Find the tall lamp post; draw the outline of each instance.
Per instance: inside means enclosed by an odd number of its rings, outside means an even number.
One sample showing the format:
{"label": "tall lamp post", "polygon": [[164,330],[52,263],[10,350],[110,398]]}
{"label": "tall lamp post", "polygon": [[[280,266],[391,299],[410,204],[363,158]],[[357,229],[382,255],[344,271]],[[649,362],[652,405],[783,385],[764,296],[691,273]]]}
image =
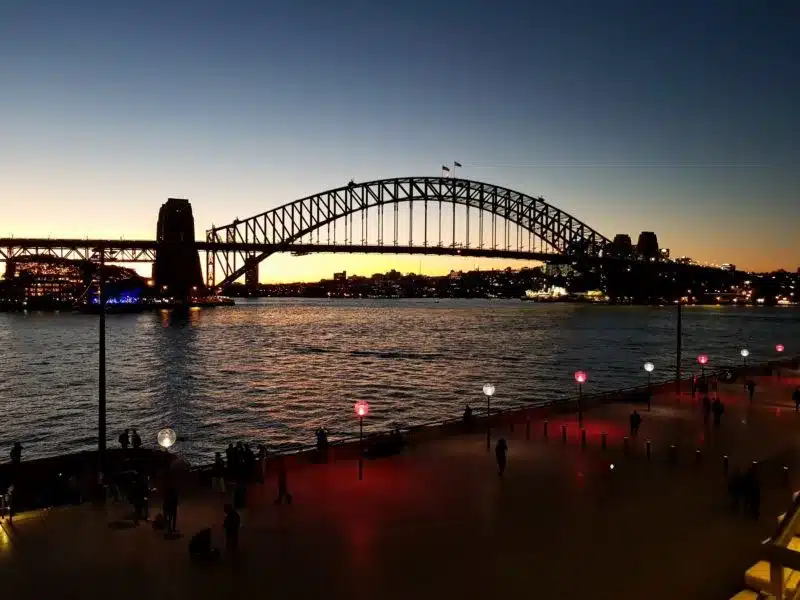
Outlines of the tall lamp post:
{"label": "tall lamp post", "polygon": [[651,397],[652,393],[651,388],[651,375],[654,369],[654,365],[651,361],[644,362],[644,369],[647,373],[648,382],[647,384],[648,388],[647,403],[648,412],[651,410]]}
{"label": "tall lamp post", "polygon": [[740,354],[743,360],[743,364],[744,376],[745,380],[747,377],[747,359],[749,355],[750,354],[748,349],[744,348],[740,350]]}
{"label": "tall lamp post", "polygon": [[358,475],[359,480],[363,480],[363,458],[364,454],[363,449],[363,423],[364,417],[368,415],[369,410],[369,406],[367,402],[362,400],[355,403],[354,408],[356,414],[359,418],[359,452]]}
{"label": "tall lamp post", "polygon": [[104,265],[105,267],[105,248],[100,248],[100,261],[98,269],[99,287],[99,348],[98,365],[99,369],[98,378],[98,481],[102,485],[106,463],[106,298]]}
{"label": "tall lamp post", "polygon": [[487,383],[483,386],[482,390],[486,398],[487,404],[487,418],[486,441],[486,447],[488,452],[491,448],[491,426],[490,415],[491,405],[490,407],[491,398],[494,394],[496,390],[494,384]]}
{"label": "tall lamp post", "polygon": [[679,297],[677,304],[677,316],[676,339],[676,363],[675,361],[676,369],[675,376],[676,394],[680,396],[681,373],[682,351],[682,318],[681,301]]}
{"label": "tall lamp post", "polygon": [[578,416],[579,426],[583,425],[582,424],[582,385],[586,382],[588,378],[587,374],[583,371],[576,371],[574,374],[574,378],[578,385],[579,396],[578,397]]}
{"label": "tall lamp post", "polygon": [[704,354],[702,354],[697,357],[698,362],[701,366],[701,377],[705,378],[704,368],[708,361],[708,356]]}

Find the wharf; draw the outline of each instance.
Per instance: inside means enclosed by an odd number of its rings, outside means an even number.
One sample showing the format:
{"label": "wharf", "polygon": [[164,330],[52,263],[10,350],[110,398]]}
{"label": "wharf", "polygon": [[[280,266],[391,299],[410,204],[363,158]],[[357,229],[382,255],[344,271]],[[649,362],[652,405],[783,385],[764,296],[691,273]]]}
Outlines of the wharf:
{"label": "wharf", "polygon": [[[202,568],[190,562],[186,545],[193,532],[212,525],[215,545],[223,547],[222,504],[230,498],[203,488],[183,491],[178,517],[179,539],[167,539],[147,525],[127,526],[128,504],[85,505],[21,514],[0,533],[0,578],[6,596],[21,599],[45,597],[57,589],[60,598],[190,598],[287,597],[369,599],[525,597],[570,598],[727,599],[742,588],[744,571],[758,559],[760,541],[774,532],[776,516],[788,508],[792,490],[800,486],[800,416],[794,409],[790,394],[800,383],[800,371],[784,369],[780,376],[758,375],[754,403],[750,404],[741,382],[719,384],[719,393],[727,408],[720,428],[705,427],[696,399],[667,389],[655,395],[651,411],[636,405],[645,420],[628,456],[622,449],[631,403],[600,404],[584,411],[588,447],[580,446],[576,415],[567,413],[549,415],[549,436],[544,440],[542,421],[533,421],[529,440],[523,423],[509,429],[510,420],[495,421],[494,439],[501,435],[509,440],[509,468],[500,479],[482,432],[456,435],[411,445],[402,455],[366,462],[363,481],[358,481],[356,461],[344,459],[289,471],[293,505],[274,506],[276,483],[273,477],[248,489],[248,508],[243,510],[239,560],[233,561],[224,551],[219,564]],[[731,469],[759,460],[762,479],[762,516],[755,522],[731,511],[721,457],[728,454]],[[653,456],[647,460],[644,440],[651,439]],[[568,425],[566,444],[560,438],[562,423]],[[151,503],[151,515],[161,506],[157,499]],[[669,457],[671,444],[676,444],[674,463]],[[609,447],[600,446],[605,431]]]}

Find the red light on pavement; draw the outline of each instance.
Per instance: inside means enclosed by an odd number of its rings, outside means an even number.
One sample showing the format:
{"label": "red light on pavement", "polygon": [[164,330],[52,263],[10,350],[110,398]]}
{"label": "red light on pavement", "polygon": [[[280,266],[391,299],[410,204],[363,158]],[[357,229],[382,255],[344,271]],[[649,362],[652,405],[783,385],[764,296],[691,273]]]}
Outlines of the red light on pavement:
{"label": "red light on pavement", "polygon": [[361,400],[356,402],[354,406],[355,413],[360,417],[364,417],[368,415],[369,407],[368,402]]}
{"label": "red light on pavement", "polygon": [[708,360],[708,356],[704,354],[700,354],[697,359],[699,364],[703,365],[707,364]]}
{"label": "red light on pavement", "polygon": [[580,384],[582,384],[586,382],[588,378],[586,373],[582,371],[576,371],[574,375],[576,381]]}

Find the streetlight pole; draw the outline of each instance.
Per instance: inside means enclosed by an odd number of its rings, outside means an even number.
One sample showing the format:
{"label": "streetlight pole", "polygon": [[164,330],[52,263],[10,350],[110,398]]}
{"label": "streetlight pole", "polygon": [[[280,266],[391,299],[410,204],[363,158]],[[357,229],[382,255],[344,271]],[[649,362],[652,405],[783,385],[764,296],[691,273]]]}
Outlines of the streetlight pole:
{"label": "streetlight pole", "polygon": [[358,477],[359,481],[363,479],[363,415],[359,415],[359,456]]}
{"label": "streetlight pole", "polygon": [[651,409],[651,398],[652,394],[651,381],[651,374],[654,369],[654,364],[648,361],[644,364],[644,368],[647,373],[648,381],[647,386],[648,390],[647,401],[647,405],[648,413]]}
{"label": "streetlight pole", "polygon": [[363,479],[363,459],[364,455],[363,440],[363,423],[364,417],[369,413],[369,407],[368,403],[362,400],[355,403],[354,408],[356,414],[359,418],[359,451],[358,474],[359,481]]}
{"label": "streetlight pole", "polygon": [[483,392],[487,401],[487,411],[486,440],[486,447],[487,453],[491,448],[491,408],[490,403],[491,397],[495,392],[495,385],[488,383],[483,386]]}
{"label": "streetlight pole", "polygon": [[99,355],[98,359],[99,367],[98,385],[99,389],[98,406],[98,470],[100,483],[104,474],[106,454],[106,301],[104,268],[105,264],[105,249],[101,248],[100,252],[99,279],[99,305],[100,312],[99,335]]}
{"label": "streetlight pole", "polygon": [[579,393],[578,400],[578,422],[580,428],[582,425],[582,386],[587,380],[587,374],[582,371],[577,371],[574,375],[575,380],[578,384]]}
{"label": "streetlight pole", "polygon": [[682,316],[681,301],[679,297],[677,305],[677,319],[676,342],[676,367],[675,378],[676,394],[680,395],[681,373],[682,347]]}

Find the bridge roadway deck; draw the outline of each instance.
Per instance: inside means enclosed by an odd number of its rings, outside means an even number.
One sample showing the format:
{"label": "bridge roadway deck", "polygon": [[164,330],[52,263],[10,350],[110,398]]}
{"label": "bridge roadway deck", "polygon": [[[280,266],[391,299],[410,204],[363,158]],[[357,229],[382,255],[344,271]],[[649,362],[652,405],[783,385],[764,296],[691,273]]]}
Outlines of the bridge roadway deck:
{"label": "bridge roadway deck", "polygon": [[[797,431],[800,419],[790,401],[791,392],[800,382],[800,372],[759,378],[755,404],[749,409],[741,383],[719,387],[727,408],[720,430],[707,431],[690,396],[658,395],[651,412],[642,411],[644,422],[632,455],[622,456],[621,443],[631,406],[614,403],[585,412],[590,446],[582,451],[574,434],[562,445],[557,420],[551,420],[549,440],[542,440],[541,424],[534,425],[532,439],[526,440],[523,426],[509,433],[509,466],[505,478],[499,478],[481,434],[457,436],[416,445],[400,457],[366,462],[364,481],[357,481],[355,462],[343,461],[290,473],[289,483],[296,500],[292,506],[274,506],[275,480],[250,488],[250,506],[242,512],[241,555],[236,563],[224,552],[219,564],[202,569],[188,562],[187,537],[205,525],[214,525],[215,544],[221,546],[222,496],[206,491],[184,492],[178,520],[184,538],[170,541],[143,524],[136,528],[114,526],[130,512],[124,503],[101,508],[86,505],[19,516],[0,541],[0,580],[4,596],[21,600],[44,597],[133,599],[298,597],[339,599],[508,598],[728,598],[742,587],[744,570],[756,560],[759,541],[772,533],[776,515],[785,509],[791,493],[778,474],[785,462],[791,467],[792,485],[800,486]],[[732,466],[760,458],[764,480],[762,517],[757,523],[731,513],[719,455],[729,452]],[[666,447],[675,440],[680,443],[677,464],[668,464]],[[652,461],[644,457],[643,438],[652,438]],[[599,448],[599,432],[609,432],[609,449]],[[695,465],[694,448],[703,449],[703,461]],[[575,424],[574,414],[557,417]]]}

